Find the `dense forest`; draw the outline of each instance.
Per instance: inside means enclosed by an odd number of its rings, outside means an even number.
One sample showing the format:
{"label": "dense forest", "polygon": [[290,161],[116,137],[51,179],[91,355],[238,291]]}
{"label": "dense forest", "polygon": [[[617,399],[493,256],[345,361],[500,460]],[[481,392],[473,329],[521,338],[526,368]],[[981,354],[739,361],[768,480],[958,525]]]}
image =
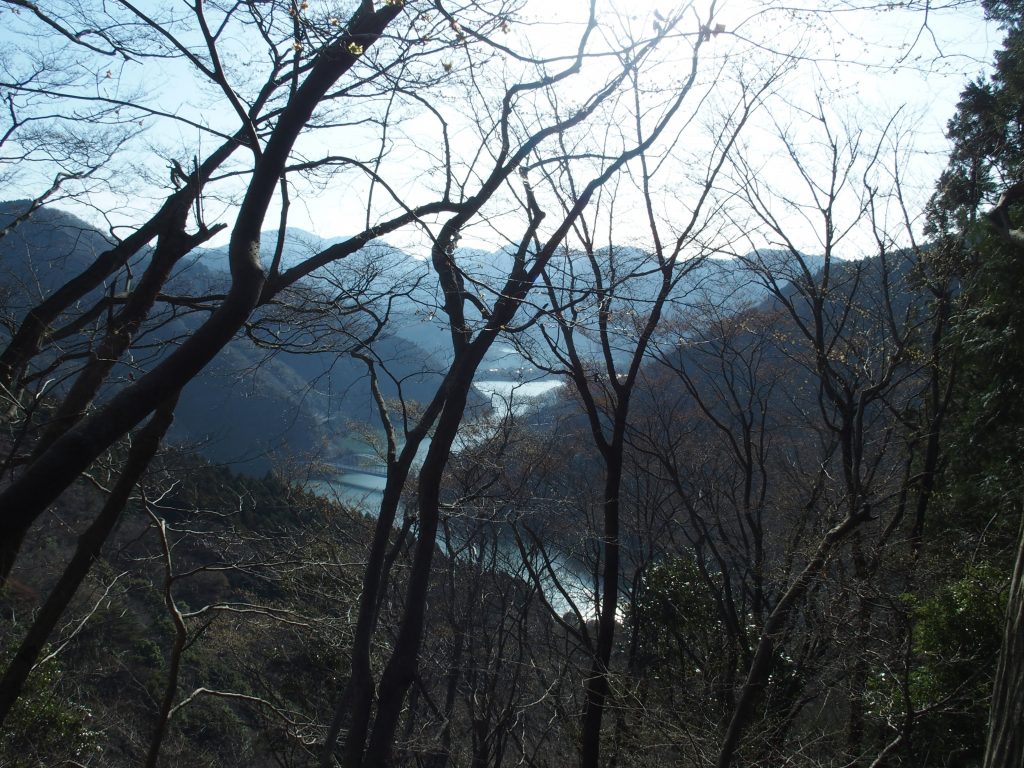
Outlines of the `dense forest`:
{"label": "dense forest", "polygon": [[[0,204],[0,766],[494,766],[901,766],[1024,767],[1024,269],[1024,2],[981,0],[981,12],[1003,39],[985,75],[963,82],[939,179],[916,180],[914,117],[855,113],[829,82],[829,66],[878,67],[832,51],[844,13],[899,19],[911,33],[884,69],[941,67],[952,56],[938,39],[936,15],[979,13],[977,2],[822,2],[805,9],[758,3],[624,12],[597,2],[544,13],[515,0],[222,1],[0,0],[0,175],[13,198]],[[295,225],[299,209],[323,220],[323,237]]]}

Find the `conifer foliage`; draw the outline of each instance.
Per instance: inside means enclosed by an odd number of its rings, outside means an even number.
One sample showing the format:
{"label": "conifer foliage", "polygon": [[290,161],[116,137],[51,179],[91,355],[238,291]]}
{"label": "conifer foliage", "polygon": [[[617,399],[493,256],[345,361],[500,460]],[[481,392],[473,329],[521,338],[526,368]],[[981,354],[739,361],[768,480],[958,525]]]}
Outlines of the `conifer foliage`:
{"label": "conifer foliage", "polygon": [[963,293],[956,328],[960,405],[951,438],[949,485],[956,528],[978,532],[986,524],[1003,547],[995,546],[996,558],[1007,551],[1016,552],[1009,589],[1005,631],[992,695],[985,768],[1008,768],[1024,764],[1024,733],[1021,728],[1024,703],[1024,535],[1012,545],[1024,512],[1024,400],[1020,395],[1024,380],[1024,310],[1019,299],[1024,275],[1024,240],[1019,232],[1024,191],[1024,4],[1011,0],[985,0],[985,11],[1003,28],[1005,38],[991,77],[968,85],[948,129],[953,145],[949,166],[941,178],[930,209],[932,233],[937,237],[937,252],[960,262],[963,273]]}

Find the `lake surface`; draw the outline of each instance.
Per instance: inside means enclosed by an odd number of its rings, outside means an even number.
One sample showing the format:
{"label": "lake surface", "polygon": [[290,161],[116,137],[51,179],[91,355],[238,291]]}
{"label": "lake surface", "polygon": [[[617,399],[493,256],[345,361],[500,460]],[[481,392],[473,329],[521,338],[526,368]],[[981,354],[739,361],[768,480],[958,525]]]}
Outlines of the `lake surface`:
{"label": "lake surface", "polygon": [[[385,466],[381,463],[363,472],[348,470],[328,478],[312,481],[307,484],[308,490],[321,496],[353,506],[371,515],[376,515],[381,501],[386,479],[377,472]],[[500,420],[510,415],[521,415],[537,403],[538,399],[551,394],[564,385],[563,380],[546,378],[532,381],[515,381],[490,379],[474,382],[473,387],[485,397],[490,398],[493,419]],[[430,441],[425,440],[419,451],[419,457],[424,457]]]}
{"label": "lake surface", "polygon": [[[386,480],[379,472],[384,463],[368,466],[366,472],[347,470],[329,478],[311,481],[307,485],[308,490],[324,497],[356,508],[375,517],[381,502]],[[565,384],[562,380],[546,378],[532,381],[516,381],[493,379],[477,381],[473,385],[480,394],[490,399],[493,418],[496,424],[510,415],[521,415],[538,403],[538,399],[551,395]],[[542,587],[547,598],[554,608],[561,613],[570,609],[572,602],[584,616],[593,618],[593,588],[587,576],[568,560],[557,559],[552,565],[553,572],[542,577]],[[512,545],[504,554],[510,561],[509,573],[516,573],[520,569],[510,564],[519,560],[519,551]],[[486,431],[477,430],[472,438],[462,438],[461,446],[466,446],[467,441],[485,439]],[[430,440],[425,440],[419,451],[419,458],[425,456]],[[461,447],[457,441],[455,451]]]}
{"label": "lake surface", "polygon": [[545,379],[530,381],[485,380],[473,382],[474,388],[483,395],[490,398],[491,406],[496,417],[502,418],[510,412],[514,415],[520,415],[536,404],[536,400],[552,393],[564,386],[564,382],[558,379]]}

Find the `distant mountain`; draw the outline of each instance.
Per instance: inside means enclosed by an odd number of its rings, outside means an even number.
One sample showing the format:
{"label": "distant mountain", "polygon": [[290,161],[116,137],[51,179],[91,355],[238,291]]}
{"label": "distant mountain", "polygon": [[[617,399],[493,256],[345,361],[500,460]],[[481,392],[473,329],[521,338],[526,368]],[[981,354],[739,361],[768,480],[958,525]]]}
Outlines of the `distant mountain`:
{"label": "distant mountain", "polygon": [[[394,336],[410,343],[427,353],[429,367],[445,368],[451,363],[451,345],[448,329],[438,320],[442,300],[441,291],[428,264],[385,242],[373,241],[366,248],[334,266],[314,272],[315,278],[336,287],[345,281],[343,275],[377,275],[367,288],[370,294],[389,297]],[[757,257],[780,270],[789,261],[791,274],[798,277],[789,254],[779,251],[764,251],[741,258],[712,258],[679,265],[681,275],[669,301],[668,317],[681,316],[707,304],[731,310],[758,303],[769,295],[768,290],[748,267]],[[629,304],[641,312],[660,288],[660,276],[651,257],[640,249],[625,246],[614,249],[618,281],[605,287],[611,289],[620,308]],[[458,262],[484,299],[494,299],[488,292],[501,288],[514,263],[511,249],[459,249]],[[493,377],[533,376],[531,365],[517,351],[512,339],[496,344],[488,353],[480,369]],[[342,239],[323,239],[303,230],[289,229],[285,234],[281,268],[287,269]],[[556,282],[571,272],[576,294],[593,287],[584,254],[569,252],[553,259],[551,273]],[[544,362],[544,341],[538,324],[520,332],[515,342],[527,346]],[[198,254],[198,263],[220,272],[227,271],[227,249],[223,247]],[[260,250],[268,261],[277,244],[277,232],[265,232]],[[582,333],[578,341],[584,354],[600,354],[597,346]],[[529,305],[520,312],[515,324],[525,324],[536,307]],[[632,342],[624,328],[621,337],[614,339],[617,346],[626,351]],[[481,318],[471,309],[467,320],[471,323],[481,323]],[[542,306],[547,301],[537,292],[532,299]],[[820,264],[820,259],[806,258],[808,265]],[[607,261],[607,251],[597,257]],[[580,316],[582,330],[587,318]]]}
{"label": "distant mountain", "polygon": [[[111,247],[112,240],[78,218],[59,209],[44,207],[34,212],[29,220],[17,226],[0,239],[0,288],[4,291],[3,312],[17,315],[25,311],[66,281],[68,275],[78,274],[94,261],[97,256]],[[7,226],[29,206],[29,201],[20,200],[0,203],[0,230]],[[105,286],[91,294],[92,299],[106,291]]]}
{"label": "distant mountain", "polygon": [[[275,315],[277,307],[263,312],[252,338],[240,338],[230,344],[182,393],[170,440],[195,445],[211,460],[231,464],[248,473],[261,473],[288,456],[331,458],[354,422],[376,423],[376,411],[369,389],[366,364],[348,355],[365,323],[332,322],[320,329],[316,346],[304,344],[309,339],[278,333],[286,327]],[[111,243],[86,223],[64,211],[43,208],[0,240],[0,312],[9,320],[0,331],[0,344],[7,342],[6,330],[46,295],[88,266]],[[406,399],[429,399],[440,380],[439,369],[429,366],[429,354],[397,335],[378,339],[372,347],[391,375],[381,375],[382,390],[387,397],[398,396],[398,381]],[[152,366],[167,350],[198,327],[206,313],[182,313],[165,304],[156,307],[150,321],[140,333],[130,357],[116,368],[112,378],[125,380]],[[167,285],[167,293],[179,296],[200,296],[227,288],[227,278],[213,251],[188,255]],[[60,324],[90,306],[106,292],[143,273],[149,251],[88,296]],[[89,333],[102,330],[102,319],[61,344],[64,352],[77,344],[86,350]],[[22,209],[17,201],[0,204],[0,228]],[[60,371],[53,371],[51,378],[60,381]],[[269,346],[279,338],[282,342],[276,349]]]}
{"label": "distant mountain", "polygon": [[[282,253],[282,269],[289,268],[332,245],[342,241],[346,238],[324,238],[302,229],[290,227],[286,229]],[[228,244],[213,248],[199,248],[194,253],[197,261],[205,267],[214,271],[227,272],[229,268],[228,261]],[[260,246],[265,268],[269,267],[278,242],[278,231],[262,232]]]}
{"label": "distant mountain", "polygon": [[[375,240],[360,252],[321,270],[282,296],[282,305],[261,309],[247,337],[232,342],[183,392],[171,440],[196,444],[210,460],[235,464],[247,472],[261,472],[285,456],[334,457],[353,423],[377,423],[365,364],[349,354],[371,330],[372,318],[388,318],[388,325],[371,346],[381,364],[380,381],[385,397],[429,400],[451,359],[449,332],[439,318],[440,290],[428,264],[384,242]],[[58,209],[44,208],[0,240],[0,310],[12,324],[43,297],[86,267],[112,242],[80,219]],[[768,292],[737,259],[709,259],[698,263],[683,276],[674,292],[670,315],[704,304],[737,308],[763,301]],[[192,333],[206,316],[200,312],[183,313],[166,304],[158,306],[138,340],[138,347],[115,373],[125,379],[147,369],[180,339]],[[228,288],[227,248],[200,249],[181,261],[166,289],[170,295],[198,297]],[[647,255],[637,249],[617,248],[614,254],[622,277],[612,288],[620,306],[634,302],[639,311],[658,286],[659,277]],[[460,250],[459,261],[486,299],[512,265],[511,252]],[[498,341],[481,364],[481,379],[540,376],[510,341]],[[289,268],[336,242],[299,230],[286,231],[281,268]],[[68,317],[76,316],[113,287],[119,290],[143,272],[150,252],[144,251],[131,264],[83,300]],[[583,290],[589,288],[581,254],[569,254],[553,262],[552,270],[575,270]],[[25,202],[0,203],[0,228],[25,207]],[[538,325],[520,334],[520,340],[538,350],[544,349]],[[277,244],[277,232],[263,234],[263,252],[269,261]],[[626,350],[629,346],[628,328],[614,328]],[[324,315],[307,311],[319,304],[332,310]],[[76,342],[87,345],[87,328]],[[101,331],[102,317],[91,330]]]}

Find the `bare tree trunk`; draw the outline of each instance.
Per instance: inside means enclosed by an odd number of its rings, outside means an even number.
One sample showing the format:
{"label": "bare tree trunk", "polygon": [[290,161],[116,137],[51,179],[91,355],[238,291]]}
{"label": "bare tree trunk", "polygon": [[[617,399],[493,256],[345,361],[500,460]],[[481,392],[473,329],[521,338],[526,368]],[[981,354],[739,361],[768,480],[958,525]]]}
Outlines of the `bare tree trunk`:
{"label": "bare tree trunk", "polygon": [[368,560],[363,576],[356,627],[353,642],[350,677],[334,713],[320,758],[320,765],[327,768],[333,764],[333,754],[346,714],[351,714],[343,761],[344,766],[359,766],[370,723],[374,688],[371,667],[371,648],[378,615],[379,598],[386,572],[385,560],[390,537],[406,480],[415,455],[435,417],[432,412],[439,407],[435,400],[415,432],[407,435],[406,443],[397,461],[389,462],[388,477],[376,523]]}
{"label": "bare tree trunk", "polygon": [[1008,598],[1006,627],[999,661],[997,666],[989,719],[989,732],[983,766],[987,768],[1020,768],[1024,763],[1024,516],[1022,522],[1017,555]]}
{"label": "bare tree trunk", "polygon": [[623,445],[620,433],[618,440],[613,439],[609,454],[606,458],[606,479],[605,483],[603,545],[604,558],[602,578],[602,590],[596,649],[589,677],[585,681],[585,700],[582,721],[580,768],[597,768],[599,762],[602,721],[609,692],[609,669],[616,625],[620,561],[620,543],[619,539],[620,511],[619,497],[621,489]]}
{"label": "bare tree trunk", "polygon": [[[411,459],[434,419],[434,409],[439,409],[438,423],[419,475],[419,530],[398,637],[378,687],[376,718],[370,731],[372,683],[369,665],[369,649],[376,615],[379,586],[378,566],[372,562],[364,579],[352,674],[344,695],[351,700],[339,703],[321,758],[321,767],[329,767],[344,712],[350,708],[354,715],[345,743],[344,768],[385,765],[389,758],[405,694],[414,679],[422,633],[427,591],[439,517],[441,480],[466,407],[470,387],[479,364],[501,330],[512,319],[559,240],[551,241],[542,253],[536,255],[532,273],[525,269],[526,250],[543,218],[529,194],[531,218],[511,272],[487,326],[472,340],[464,315],[464,289],[449,256],[461,227],[479,208],[485,196],[472,200],[468,207],[447,222],[432,248],[432,261],[445,295],[444,312],[448,315],[455,358],[426,415],[417,426],[417,445],[411,446],[413,435],[409,435],[403,454]],[[398,467],[394,484],[390,465],[387,488],[395,493],[388,510],[393,520],[408,467]],[[512,164],[498,167],[487,185],[494,187],[513,171]],[[388,530],[379,525],[375,535],[382,543],[374,552],[383,558]]]}
{"label": "bare tree trunk", "polygon": [[177,401],[176,396],[163,404],[135,438],[121,474],[99,515],[79,538],[74,554],[58,582],[39,611],[0,683],[0,726],[20,693],[45,644],[92,565],[99,556],[103,545],[116,524],[133,488],[155,454],[164,435],[170,426]]}
{"label": "bare tree trunk", "polygon": [[336,706],[320,756],[321,768],[329,768],[333,763],[333,755],[345,716],[351,713],[343,760],[344,766],[359,766],[370,724],[374,686],[371,667],[371,648],[379,611],[381,594],[393,559],[387,559],[387,550],[404,487],[417,452],[443,406],[443,390],[439,390],[413,429],[406,432],[402,452],[397,454],[397,439],[372,361],[362,358],[368,363],[373,396],[377,404],[388,441],[387,478],[362,583],[356,627],[353,640],[350,676]]}
{"label": "bare tree trunk", "polygon": [[796,603],[804,596],[818,573],[830,557],[836,545],[867,517],[863,515],[849,516],[827,532],[819,544],[813,556],[776,605],[766,620],[745,682],[738,698],[724,737],[717,762],[718,768],[729,768],[733,765],[742,735],[753,718],[758,703],[767,685],[775,660],[775,642]]}
{"label": "bare tree trunk", "polygon": [[446,403],[420,474],[419,491],[419,530],[410,573],[404,613],[393,651],[383,673],[378,690],[377,714],[362,763],[367,768],[384,768],[388,763],[405,695],[414,678],[422,635],[432,559],[436,548],[436,538],[440,509],[440,488],[443,471],[463,415],[475,365],[458,377]]}
{"label": "bare tree trunk", "polygon": [[[225,300],[205,323],[162,363],[111,398],[106,405],[60,437],[0,494],[0,543],[23,537],[26,529],[99,455],[201,371],[238,332],[258,304],[266,281],[260,258],[260,233],[264,218],[295,141],[328,90],[359,59],[353,50],[367,50],[401,11],[403,4],[395,3],[374,11],[371,5],[363,4],[350,21],[347,33],[321,54],[279,119],[252,176],[231,237],[229,250],[232,284]],[[0,557],[0,584],[6,580],[17,552],[7,551]]]}

